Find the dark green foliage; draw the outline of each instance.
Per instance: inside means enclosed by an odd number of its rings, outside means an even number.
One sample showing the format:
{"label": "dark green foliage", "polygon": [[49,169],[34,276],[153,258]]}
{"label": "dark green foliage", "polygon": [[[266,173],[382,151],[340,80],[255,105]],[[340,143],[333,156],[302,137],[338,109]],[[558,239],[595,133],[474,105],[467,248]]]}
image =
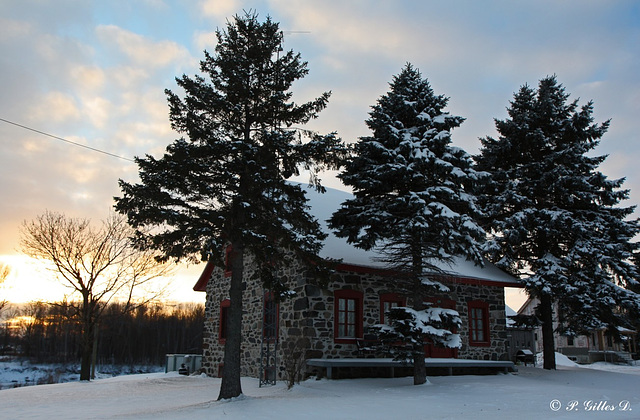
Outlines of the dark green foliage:
{"label": "dark green foliage", "polygon": [[225,31],[218,30],[215,54],[206,53],[201,65],[201,75],[176,79],[185,96],[167,90],[172,128],[185,136],[171,144],[161,160],[150,156],[137,159],[141,183],[135,184],[119,181],[124,196],[116,199],[116,209],[127,215],[130,223],[137,228],[139,245],[160,250],[167,260],[196,259],[211,260],[223,266],[226,246],[232,246],[229,327],[233,333],[226,341],[223,380],[220,398],[231,398],[240,394],[240,339],[242,304],[242,287],[245,255],[252,254],[264,285],[279,297],[286,293],[276,274],[279,268],[287,265],[293,256],[322,272],[323,262],[317,256],[324,235],[317,221],[309,214],[304,191],[299,185],[287,182],[288,178],[305,170],[310,174],[310,182],[317,190],[322,191],[317,173],[325,168],[337,168],[347,151],[335,134],[321,135],[293,126],[313,120],[328,103],[329,93],[301,105],[293,103],[290,89],[294,81],[305,76],[308,71],[299,54],[281,51],[282,31],[269,17],[261,23],[255,14],[247,13],[230,21]]}
{"label": "dark green foliage", "polygon": [[355,198],[346,201],[330,220],[330,225],[338,235],[359,247],[369,249],[377,247],[386,256],[385,261],[395,267],[420,276],[426,271],[439,271],[442,262],[451,263],[455,256],[462,256],[481,262],[480,244],[485,233],[474,221],[478,214],[472,189],[480,177],[471,167],[471,158],[464,150],[451,146],[450,131],[462,123],[463,119],[443,111],[449,99],[441,95],[435,95],[427,80],[422,78],[420,72],[408,64],[390,85],[391,91],[381,97],[372,109],[367,124],[373,136],[359,138],[354,157],[347,162],[345,169],[339,176],[346,185],[353,187]]}
{"label": "dark green foliage", "polygon": [[563,315],[561,331],[570,334],[584,333],[601,328],[612,330],[627,323],[624,313],[639,306],[638,297],[625,288],[635,283],[636,271],[630,259],[637,246],[631,239],[639,232],[638,221],[628,219],[634,207],[618,207],[619,203],[628,197],[629,191],[620,189],[624,180],[609,180],[597,169],[607,156],[589,156],[609,127],[609,122],[593,124],[593,103],[579,107],[577,101],[568,101],[569,96],[553,76],[540,81],[537,91],[525,85],[515,95],[508,110],[509,119],[495,121],[500,138],[483,138],[481,154],[476,158],[478,169],[491,173],[492,181],[486,189],[483,201],[486,216],[484,227],[492,235],[488,248],[489,259],[514,275],[522,277],[528,293],[542,301],[539,308],[545,340],[545,368],[555,368],[553,348],[552,309],[556,303]]}
{"label": "dark green foliage", "polygon": [[537,316],[531,315],[517,314],[509,317],[513,322],[513,327],[520,328],[528,328],[532,329],[541,325],[541,323]]}
{"label": "dark green foliage", "polygon": [[[371,136],[360,138],[355,147],[355,155],[345,164],[345,169],[339,176],[346,185],[353,187],[354,198],[344,202],[328,222],[338,236],[347,238],[348,242],[366,250],[376,248],[382,255],[380,259],[390,267],[408,274],[413,280],[408,293],[414,310],[422,311],[424,299],[428,293],[439,293],[449,291],[433,277],[448,269],[457,257],[464,257],[481,264],[481,246],[485,233],[474,221],[478,214],[473,189],[482,176],[473,170],[471,158],[464,150],[451,146],[450,131],[460,125],[464,119],[443,111],[449,99],[442,95],[435,95],[427,80],[408,63],[390,85],[390,91],[379,99],[366,122],[372,132]],[[416,338],[410,351],[414,360],[414,383],[419,384],[426,382],[423,342]],[[414,323],[414,337],[424,337],[423,331]]]}
{"label": "dark green foliage", "polygon": [[[232,20],[225,32],[217,31],[218,43],[214,56],[206,53],[200,69],[208,78],[199,75],[177,79],[178,85],[185,91],[184,99],[167,89],[172,127],[187,136],[172,143],[161,160],[150,156],[137,159],[141,183],[136,185],[120,180],[123,197],[116,198],[116,208],[127,215],[131,224],[139,229],[140,244],[162,250],[165,259],[189,259],[214,260],[222,266],[225,246],[239,240],[256,256],[262,267],[270,271],[275,262],[286,260],[283,249],[292,249],[314,259],[324,237],[316,220],[308,214],[304,192],[298,185],[286,182],[287,178],[299,174],[302,169],[309,170],[313,186],[322,191],[316,172],[339,164],[346,151],[341,141],[332,134],[323,136],[291,126],[307,122],[326,106],[329,93],[302,105],[294,104],[290,90],[293,82],[307,74],[306,64],[294,52],[280,53],[282,36],[277,24],[268,19],[262,24],[253,13]],[[143,228],[150,226],[157,227],[150,233]]]}

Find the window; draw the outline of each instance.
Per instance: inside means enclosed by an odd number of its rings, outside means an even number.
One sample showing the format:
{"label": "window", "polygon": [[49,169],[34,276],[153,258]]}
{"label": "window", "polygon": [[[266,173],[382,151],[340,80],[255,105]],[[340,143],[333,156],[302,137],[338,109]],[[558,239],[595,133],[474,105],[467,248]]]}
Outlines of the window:
{"label": "window", "polygon": [[568,336],[567,339],[567,345],[570,346],[574,346],[574,337],[572,336]]}
{"label": "window", "polygon": [[389,323],[386,319],[386,314],[391,308],[396,307],[400,307],[405,306],[405,301],[403,297],[395,293],[385,293],[380,295],[380,323],[382,324]]}
{"label": "window", "polygon": [[219,327],[219,338],[220,342],[224,343],[227,337],[228,327],[228,314],[230,306],[230,299],[226,299],[221,302],[220,306]]}
{"label": "window", "polygon": [[340,290],[334,292],[334,336],[335,342],[342,343],[355,343],[355,338],[362,338],[363,324],[362,309],[363,295],[361,292],[350,290]]}
{"label": "window", "polygon": [[277,338],[278,330],[279,310],[279,306],[276,301],[272,292],[267,292],[264,297],[263,320],[263,337],[267,340],[274,340]]}
{"label": "window", "polygon": [[488,305],[486,302],[478,301],[472,301],[468,303],[469,325],[469,344],[473,346],[490,346],[489,327]]}

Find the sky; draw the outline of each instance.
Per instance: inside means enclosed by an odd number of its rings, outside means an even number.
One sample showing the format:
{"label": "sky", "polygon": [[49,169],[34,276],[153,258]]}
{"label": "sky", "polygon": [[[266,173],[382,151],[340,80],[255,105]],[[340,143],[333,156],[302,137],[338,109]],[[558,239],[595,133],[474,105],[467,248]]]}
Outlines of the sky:
{"label": "sky", "polygon": [[[285,32],[284,47],[301,53],[311,72],[294,85],[294,98],[301,103],[331,90],[329,105],[309,127],[323,133],[335,131],[348,143],[369,134],[364,122],[377,99],[388,91],[388,82],[410,61],[429,81],[435,92],[450,97],[447,111],[467,119],[452,135],[453,144],[475,155],[480,147],[479,138],[496,135],[493,118],[504,119],[512,94],[525,84],[535,87],[539,80],[553,73],[580,105],[593,99],[596,122],[611,119],[611,126],[595,153],[609,155],[600,170],[611,178],[627,177],[624,186],[632,191],[624,206],[639,204],[640,196],[640,142],[636,141],[640,126],[640,3],[633,1],[475,1],[277,0],[250,1],[234,0],[140,0],[136,1],[34,0],[7,0],[0,2],[0,118],[108,153],[97,153],[0,120],[0,260],[14,264],[15,270],[2,293],[14,300],[32,298],[36,293],[49,294],[44,276],[28,266],[19,252],[20,224],[49,210],[97,221],[106,218],[119,191],[118,180],[137,181],[137,167],[130,159],[149,153],[159,158],[165,147],[178,137],[170,128],[165,89],[176,90],[175,76],[198,74],[204,50],[213,51],[216,43],[215,30],[224,28],[228,19],[244,10],[255,10],[263,20],[268,14]],[[180,267],[171,296],[179,300],[203,300],[205,296],[190,291],[203,266]],[[344,188],[331,173],[323,177],[328,186]]]}

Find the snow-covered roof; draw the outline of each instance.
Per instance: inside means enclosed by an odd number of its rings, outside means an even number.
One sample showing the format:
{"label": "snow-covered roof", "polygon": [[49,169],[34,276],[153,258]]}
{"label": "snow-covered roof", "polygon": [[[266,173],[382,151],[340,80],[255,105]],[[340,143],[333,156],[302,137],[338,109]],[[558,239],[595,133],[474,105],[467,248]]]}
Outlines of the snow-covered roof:
{"label": "snow-covered roof", "polygon": [[[312,214],[318,219],[328,236],[324,242],[324,246],[319,256],[324,258],[341,259],[344,264],[355,266],[384,269],[385,265],[377,259],[381,255],[373,250],[365,251],[347,243],[346,239],[336,237],[327,226],[327,221],[346,199],[353,197],[351,193],[326,187],[326,193],[321,194],[310,188],[308,189],[303,185],[306,190]],[[450,265],[443,263],[439,267],[451,276],[470,280],[475,280],[495,283],[510,287],[520,287],[519,281],[514,277],[506,273],[487,261],[482,268],[473,262],[460,257],[455,259],[454,264]]]}
{"label": "snow-covered roof", "polygon": [[[374,250],[366,251],[347,243],[346,239],[336,237],[328,227],[327,221],[346,199],[353,197],[351,193],[327,187],[325,193],[321,194],[312,189],[302,185],[306,191],[311,209],[310,213],[317,218],[327,236],[320,254],[322,258],[342,260],[343,266],[383,270],[387,267],[377,258],[381,255]],[[506,273],[487,261],[482,267],[463,258],[456,258],[454,263],[450,265],[441,262],[440,268],[447,274],[461,281],[467,282],[488,284],[505,287],[523,287],[516,278]],[[205,268],[194,288],[197,291],[204,291],[214,266],[210,261]]]}

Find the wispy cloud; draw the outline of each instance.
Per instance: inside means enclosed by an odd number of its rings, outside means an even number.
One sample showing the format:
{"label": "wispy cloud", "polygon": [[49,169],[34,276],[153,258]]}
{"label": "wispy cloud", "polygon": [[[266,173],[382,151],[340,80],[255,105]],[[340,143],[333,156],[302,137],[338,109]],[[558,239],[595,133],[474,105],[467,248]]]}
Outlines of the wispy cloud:
{"label": "wispy cloud", "polygon": [[201,0],[199,3],[199,8],[203,15],[207,17],[218,19],[222,18],[223,19],[229,18],[234,15],[242,12],[242,8],[247,6],[242,5],[244,2],[237,0]]}
{"label": "wispy cloud", "polygon": [[114,25],[101,25],[96,28],[96,32],[99,40],[103,43],[117,48],[132,64],[147,67],[157,67],[166,66],[172,63],[192,60],[190,53],[185,47],[169,40],[154,41],[142,35],[126,30]]}

